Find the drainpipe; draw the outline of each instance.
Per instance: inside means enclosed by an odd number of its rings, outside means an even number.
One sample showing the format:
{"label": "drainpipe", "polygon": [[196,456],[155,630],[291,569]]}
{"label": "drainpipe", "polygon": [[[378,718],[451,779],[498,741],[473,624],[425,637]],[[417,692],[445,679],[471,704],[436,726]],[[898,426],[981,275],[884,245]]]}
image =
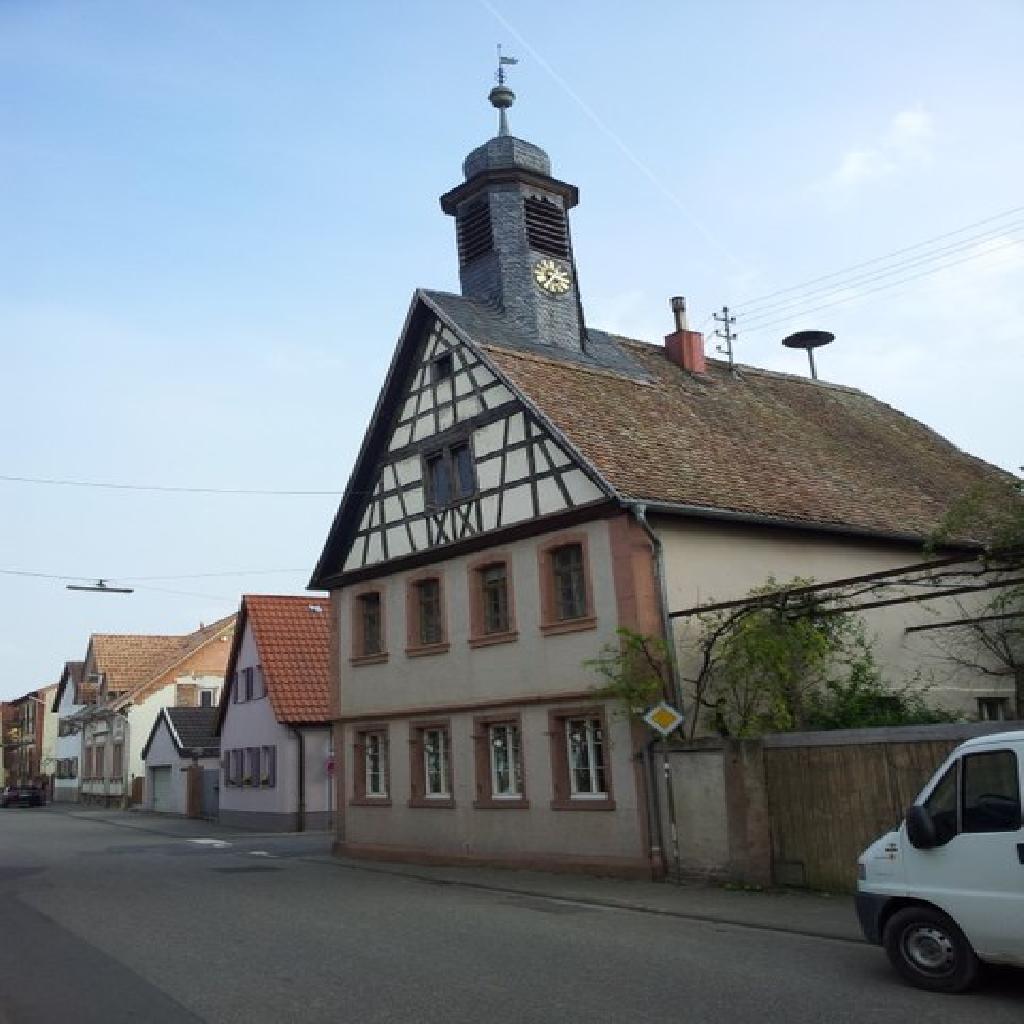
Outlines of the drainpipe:
{"label": "drainpipe", "polygon": [[297,831],[305,832],[306,793],[305,780],[305,738],[301,728],[290,726],[298,741],[298,798]]}
{"label": "drainpipe", "polygon": [[664,564],[664,555],[662,541],[651,527],[647,519],[647,506],[643,503],[631,503],[629,507],[637,521],[648,537],[652,545],[654,565],[659,599],[659,607],[666,646],[670,679],[671,697],[678,710],[683,711],[683,694],[678,669],[672,624],[669,615],[666,575]]}

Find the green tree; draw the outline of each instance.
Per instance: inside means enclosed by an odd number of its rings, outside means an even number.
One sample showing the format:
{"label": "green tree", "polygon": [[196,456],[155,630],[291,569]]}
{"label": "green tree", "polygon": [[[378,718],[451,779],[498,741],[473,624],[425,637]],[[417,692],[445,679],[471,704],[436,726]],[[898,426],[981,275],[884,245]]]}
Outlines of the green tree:
{"label": "green tree", "polygon": [[[993,589],[991,597],[981,605],[970,608],[958,601],[961,623],[937,635],[934,640],[945,658],[957,666],[999,680],[1013,681],[1016,717],[1024,719],[1024,584],[1009,582]],[[965,493],[952,503],[927,543],[928,551],[966,539],[983,546],[982,558],[993,582],[1018,580],[1024,567],[1024,480],[1007,474],[1004,478],[983,483]]]}
{"label": "green tree", "polygon": [[817,595],[803,592],[812,582],[798,577],[782,585],[770,577],[764,585],[749,592],[749,604],[700,616],[702,665],[692,682],[694,702],[707,725],[720,734],[743,738],[770,732],[830,728],[851,728],[951,720],[950,713],[928,708],[925,688],[913,681],[896,686],[882,678],[862,619],[837,607],[833,600],[825,606]]}
{"label": "green tree", "polygon": [[618,644],[604,645],[598,658],[584,662],[585,667],[592,669],[604,680],[604,684],[595,690],[595,697],[616,701],[627,715],[640,716],[649,708],[670,693],[670,672],[667,648],[662,638],[641,634],[626,628],[618,628]]}

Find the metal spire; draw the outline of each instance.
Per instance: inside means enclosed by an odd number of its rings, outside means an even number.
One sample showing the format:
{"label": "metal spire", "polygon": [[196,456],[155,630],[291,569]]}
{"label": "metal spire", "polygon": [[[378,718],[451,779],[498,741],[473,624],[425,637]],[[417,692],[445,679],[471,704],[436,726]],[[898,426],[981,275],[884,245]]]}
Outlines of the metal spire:
{"label": "metal spire", "polygon": [[515,102],[515,93],[505,84],[505,66],[518,64],[518,58],[503,55],[501,51],[501,44],[497,44],[497,56],[498,60],[496,76],[497,85],[491,89],[488,97],[490,102],[499,112],[499,125],[498,136],[509,136],[507,116],[506,111]]}

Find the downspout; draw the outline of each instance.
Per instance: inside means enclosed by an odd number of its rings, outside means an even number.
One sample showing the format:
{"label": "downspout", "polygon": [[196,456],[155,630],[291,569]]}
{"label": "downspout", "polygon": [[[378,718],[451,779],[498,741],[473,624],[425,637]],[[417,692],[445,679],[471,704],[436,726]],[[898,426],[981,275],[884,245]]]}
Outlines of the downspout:
{"label": "downspout", "polygon": [[305,774],[305,741],[304,734],[301,729],[295,726],[290,727],[298,741],[298,799],[297,822],[297,831],[305,832],[306,795]]}
{"label": "downspout", "polygon": [[659,608],[666,647],[670,680],[671,697],[678,710],[683,711],[683,699],[682,688],[679,676],[672,624],[669,614],[667,584],[664,562],[663,542],[651,527],[647,519],[647,505],[643,503],[629,503],[629,507],[638,523],[645,532],[652,545],[654,566],[659,600]]}
{"label": "downspout", "polygon": [[[667,583],[662,542],[647,520],[647,506],[643,503],[632,503],[628,506],[651,542],[659,602],[659,607],[669,669],[671,698],[677,710],[683,711],[683,697],[677,662],[672,624],[669,614]],[[660,788],[657,783],[657,774],[654,761],[654,747],[657,739],[652,738],[646,747],[647,778],[651,791],[651,802],[655,811],[655,826],[657,830],[657,855],[665,862],[664,832],[660,802]],[[666,745],[662,742],[662,758],[675,870],[675,880],[678,885],[681,880],[679,838],[670,766]],[[652,857],[656,854],[652,844]]]}

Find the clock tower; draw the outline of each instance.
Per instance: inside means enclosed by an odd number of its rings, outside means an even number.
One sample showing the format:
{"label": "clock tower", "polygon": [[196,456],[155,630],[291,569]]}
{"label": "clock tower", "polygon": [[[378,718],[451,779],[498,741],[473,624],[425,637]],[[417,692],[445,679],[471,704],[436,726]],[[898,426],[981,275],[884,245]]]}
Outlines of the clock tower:
{"label": "clock tower", "polygon": [[499,63],[498,84],[490,91],[489,100],[499,113],[499,134],[471,152],[463,162],[464,182],[441,197],[442,210],[455,218],[462,296],[494,305],[508,318],[525,343],[581,354],[585,347],[585,335],[567,212],[578,203],[578,188],[551,176],[550,159],[541,148],[508,134],[507,111],[516,98],[504,80],[504,70]]}

